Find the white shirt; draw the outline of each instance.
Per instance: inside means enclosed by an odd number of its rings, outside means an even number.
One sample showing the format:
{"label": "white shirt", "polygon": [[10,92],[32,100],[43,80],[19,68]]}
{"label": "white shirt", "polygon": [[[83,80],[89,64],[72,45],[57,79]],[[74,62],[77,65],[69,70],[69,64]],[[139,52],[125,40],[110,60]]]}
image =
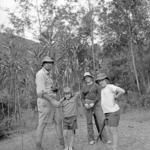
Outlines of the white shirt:
{"label": "white shirt", "polygon": [[53,121],[53,116],[55,112],[55,108],[49,101],[45,99],[40,97],[41,94],[42,96],[42,93],[46,93],[50,96],[52,96],[56,97],[56,94],[52,91],[53,81],[51,73],[49,72],[43,67],[42,69],[41,69],[37,72],[35,81],[36,85],[36,91],[38,96],[37,101],[38,110],[39,112],[43,112],[43,109],[45,114],[48,113],[49,113],[49,122],[52,123]]}
{"label": "white shirt", "polygon": [[[53,82],[52,78],[51,73],[50,73],[44,68],[43,68],[39,70],[36,75],[36,89],[37,95],[43,95],[42,94],[42,93],[46,93],[50,96],[56,97],[56,95],[52,90]],[[40,106],[48,107],[52,109],[52,107],[53,107],[51,103],[43,98],[42,98],[39,96],[38,96],[37,101],[38,109],[40,112]]]}
{"label": "white shirt", "polygon": [[120,108],[118,104],[117,104],[115,100],[115,96],[117,92],[120,92],[124,93],[125,92],[124,89],[121,88],[112,84],[107,84],[106,87],[104,87],[101,91],[101,104],[103,112],[104,113],[109,113],[118,111]]}

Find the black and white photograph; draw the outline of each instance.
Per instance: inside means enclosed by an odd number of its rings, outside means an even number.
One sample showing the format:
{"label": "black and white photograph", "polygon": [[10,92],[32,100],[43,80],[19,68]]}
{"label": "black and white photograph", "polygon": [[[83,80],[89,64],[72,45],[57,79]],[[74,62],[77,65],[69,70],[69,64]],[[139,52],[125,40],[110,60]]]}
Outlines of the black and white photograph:
{"label": "black and white photograph", "polygon": [[150,0],[0,0],[0,150],[150,150]]}

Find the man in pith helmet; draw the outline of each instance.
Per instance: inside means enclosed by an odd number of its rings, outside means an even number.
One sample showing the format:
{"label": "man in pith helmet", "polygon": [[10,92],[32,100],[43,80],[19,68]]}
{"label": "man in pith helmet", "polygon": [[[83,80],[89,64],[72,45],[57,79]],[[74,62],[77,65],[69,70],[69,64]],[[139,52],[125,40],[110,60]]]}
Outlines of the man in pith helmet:
{"label": "man in pith helmet", "polygon": [[64,148],[64,143],[62,127],[62,119],[61,115],[60,108],[62,101],[58,101],[57,98],[57,93],[55,92],[53,84],[54,84],[52,76],[52,69],[54,64],[54,60],[48,56],[47,56],[43,58],[42,63],[42,68],[37,72],[36,77],[36,87],[37,97],[38,116],[38,126],[36,132],[36,150],[43,150],[42,146],[42,142],[44,130],[48,122],[53,123],[51,122],[55,121],[56,129],[56,131],[59,141],[61,147]]}

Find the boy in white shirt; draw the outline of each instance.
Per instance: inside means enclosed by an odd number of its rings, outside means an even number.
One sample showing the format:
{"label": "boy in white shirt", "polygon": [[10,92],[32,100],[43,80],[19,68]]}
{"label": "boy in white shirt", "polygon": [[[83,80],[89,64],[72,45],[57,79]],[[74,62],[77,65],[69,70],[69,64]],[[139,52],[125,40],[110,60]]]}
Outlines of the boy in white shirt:
{"label": "boy in white shirt", "polygon": [[117,98],[121,95],[125,93],[125,90],[119,87],[112,84],[109,84],[109,79],[106,75],[105,73],[102,73],[98,74],[96,81],[102,87],[101,92],[101,104],[103,112],[105,115],[105,123],[108,135],[110,131],[112,133],[113,145],[113,150],[117,150],[118,140],[118,128],[120,117],[120,108],[116,101]]}

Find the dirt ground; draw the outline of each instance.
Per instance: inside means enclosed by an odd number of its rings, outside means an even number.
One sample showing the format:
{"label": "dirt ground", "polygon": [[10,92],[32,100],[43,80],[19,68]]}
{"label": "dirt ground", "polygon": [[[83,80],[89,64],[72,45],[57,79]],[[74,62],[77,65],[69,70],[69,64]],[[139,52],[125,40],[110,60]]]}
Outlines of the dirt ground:
{"label": "dirt ground", "polygon": [[[121,119],[119,129],[119,149],[117,150],[149,150],[150,148],[150,111],[139,111],[135,111],[126,113],[121,115]],[[34,150],[35,148],[34,142],[35,140],[34,131],[24,134],[14,135],[7,139],[3,140],[0,141],[0,150]],[[78,130],[76,136],[75,146],[75,150],[109,150],[109,147],[108,147],[100,142],[92,146],[89,146],[87,142],[86,122],[84,118],[79,118],[78,121]],[[43,141],[43,145],[45,149],[46,150],[58,150],[58,145],[56,135],[54,128],[54,126],[48,126],[45,132],[45,135]],[[97,134],[96,131],[95,134]]]}

